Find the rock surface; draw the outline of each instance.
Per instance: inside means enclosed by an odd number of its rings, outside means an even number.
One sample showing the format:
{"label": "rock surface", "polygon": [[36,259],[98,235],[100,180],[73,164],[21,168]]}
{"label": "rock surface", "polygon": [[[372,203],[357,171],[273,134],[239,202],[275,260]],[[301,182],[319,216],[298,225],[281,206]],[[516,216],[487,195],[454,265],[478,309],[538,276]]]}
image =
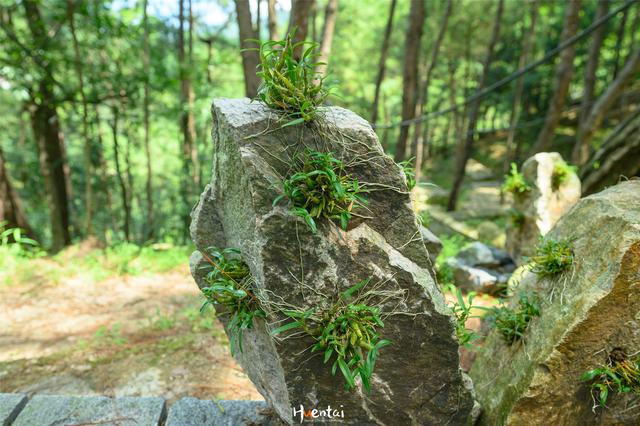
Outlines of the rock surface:
{"label": "rock surface", "polygon": [[27,402],[27,396],[23,394],[12,394],[0,393],[0,426],[9,426],[17,416]]}
{"label": "rock surface", "polygon": [[[280,129],[275,114],[257,102],[221,99],[213,103],[213,162],[212,179],[192,214],[192,237],[199,251],[211,246],[240,248],[255,280],[255,290],[267,313],[267,321],[256,320],[254,328],[243,333],[243,351],[236,355],[259,391],[284,421],[293,425],[292,408],[302,404],[306,409],[343,406],[346,424],[464,424],[469,421],[474,402],[469,384],[465,382],[458,365],[458,354],[452,321],[442,295],[429,272],[430,261],[420,233],[401,171],[383,152],[372,129],[366,121],[342,108],[328,108],[323,126],[298,125]],[[382,335],[394,342],[381,350],[376,366],[370,396],[360,390],[346,391],[339,373],[334,377],[319,357],[312,357],[307,350],[313,343],[312,338],[291,338],[276,341],[268,332],[285,317],[271,306],[282,301],[303,309],[326,305],[337,299],[339,293],[368,277],[397,296],[379,302],[386,319]],[[299,217],[292,215],[286,205],[273,206],[282,177],[289,175],[292,155],[304,146],[332,153],[346,163],[348,172],[377,190],[367,193],[369,204],[362,214],[373,219],[352,219],[346,232],[328,221],[319,221],[318,233],[312,234]],[[202,261],[201,252],[195,251],[191,260],[192,272],[199,286],[206,285],[198,268]]]}
{"label": "rock surface", "polygon": [[505,288],[513,271],[515,270],[516,265],[507,253],[503,251],[480,242],[474,242],[469,245],[459,252],[457,256],[447,259],[447,264],[453,272],[455,282],[456,286],[467,292],[472,291],[487,294],[497,294],[502,292]]}
{"label": "rock surface", "polygon": [[14,422],[12,426],[43,426],[100,425],[134,426],[143,425],[151,426],[160,424],[165,415],[165,401],[161,398],[150,397],[144,398],[119,398],[113,399],[105,397],[84,397],[41,395],[36,395],[29,400]]}
{"label": "rock surface", "polygon": [[512,257],[519,264],[523,261],[523,257],[531,256],[540,236],[544,236],[566,212],[580,200],[581,192],[580,180],[574,172],[570,172],[564,182],[556,189],[552,183],[554,167],[558,164],[566,164],[559,153],[554,152],[550,153],[538,153],[524,162],[521,172],[525,179],[531,186],[531,190],[523,194],[514,196],[513,209],[515,215],[520,217],[516,220],[508,220],[506,244],[506,249]]}
{"label": "rock surface", "polygon": [[165,426],[236,426],[247,425],[278,426],[283,424],[273,417],[273,413],[264,402],[256,401],[221,401],[201,400],[190,397],[186,397],[175,402],[170,408]]}
{"label": "rock surface", "polygon": [[443,247],[441,240],[432,232],[427,228],[423,226],[420,226],[420,232],[422,239],[431,261],[432,265],[435,265],[435,262]]}
{"label": "rock surface", "polygon": [[542,279],[531,273],[525,275],[518,289],[527,294],[535,292],[541,299],[541,316],[533,320],[525,333],[525,341],[508,347],[495,331],[490,333],[471,371],[477,394],[483,408],[482,422],[487,425],[551,425],[640,424],[640,402],[637,395],[611,393],[607,402],[608,408],[593,414],[589,384],[579,380],[583,373],[606,363],[609,355],[615,349],[621,349],[628,355],[640,353],[640,181],[628,181],[583,199],[560,220],[548,236],[557,240],[567,238],[573,241],[575,261],[573,270],[559,277]]}

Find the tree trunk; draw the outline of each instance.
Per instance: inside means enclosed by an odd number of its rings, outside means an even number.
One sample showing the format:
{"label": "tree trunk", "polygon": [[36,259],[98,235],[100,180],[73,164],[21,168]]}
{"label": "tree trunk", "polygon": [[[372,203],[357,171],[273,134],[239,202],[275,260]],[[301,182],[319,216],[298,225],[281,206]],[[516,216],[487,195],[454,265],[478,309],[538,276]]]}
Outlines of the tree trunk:
{"label": "tree trunk", "polygon": [[614,67],[612,76],[612,80],[616,78],[618,74],[620,67],[620,55],[622,47],[624,40],[625,30],[628,16],[629,8],[624,10],[618,30],[616,40],[614,63]]}
{"label": "tree trunk", "polygon": [[245,95],[252,99],[256,97],[260,84],[260,80],[256,73],[259,62],[259,53],[254,50],[245,50],[258,47],[255,43],[247,40],[258,38],[253,29],[249,0],[235,0],[237,18],[238,22],[240,42],[241,52],[245,85]]}
{"label": "tree trunk", "polygon": [[11,185],[10,178],[6,169],[4,155],[0,148],[0,230],[5,229],[18,228],[22,229],[25,233],[32,237],[34,236],[23,209],[21,200]]}
{"label": "tree trunk", "polygon": [[[455,210],[459,193],[463,182],[467,163],[473,150],[473,143],[475,136],[475,131],[479,113],[480,105],[480,99],[477,99],[469,105],[469,118],[467,130],[463,144],[461,144],[460,149],[456,156],[456,164],[454,172],[454,179],[447,207],[449,211]],[[497,7],[492,33],[483,65],[481,77],[477,89],[477,94],[485,88],[491,64],[493,60],[494,52],[500,33],[500,27],[504,4],[504,0],[499,0]]]}
{"label": "tree trunk", "polygon": [[380,96],[380,91],[381,85],[384,79],[386,68],[386,61],[388,54],[390,38],[392,31],[394,14],[397,0],[391,0],[389,12],[383,40],[378,68],[378,73],[376,78],[375,87],[374,98],[372,106],[371,121],[372,124],[376,124],[378,115],[378,108]]}
{"label": "tree trunk", "polygon": [[[544,123],[533,149],[534,152],[541,152],[549,149],[554,137],[554,132],[560,119],[566,99],[574,70],[573,62],[575,55],[575,45],[571,45],[563,50],[559,56],[559,61],[556,70],[554,79],[553,92]],[[577,31],[579,22],[579,13],[581,0],[569,0],[566,11],[563,30],[560,39],[560,43],[564,42],[575,35]]]}
{"label": "tree trunk", "polygon": [[324,65],[320,65],[316,68],[316,72],[321,76],[325,76],[327,71],[327,66],[332,45],[333,37],[334,35],[338,9],[338,0],[328,0],[325,12],[325,17],[320,50],[319,62],[325,63]]}
{"label": "tree trunk", "polygon": [[[150,143],[150,113],[149,109],[150,99],[149,75],[145,72],[144,79],[143,108],[144,144],[144,148],[146,160],[146,172],[147,176],[145,188],[146,196],[146,207],[145,240],[152,240],[154,237],[154,213],[153,190],[153,178],[152,157]],[[143,62],[145,70],[149,70],[150,64],[149,27],[148,18],[148,0],[144,0],[143,9],[143,25],[144,29],[143,50]]]}
{"label": "tree trunk", "polygon": [[[45,184],[44,188],[48,203],[51,227],[52,241],[52,251],[58,251],[71,243],[69,213],[69,185],[63,138],[59,125],[57,110],[58,105],[53,93],[52,64],[49,62],[44,65],[46,67],[44,75],[40,79],[35,90],[31,95],[32,102],[31,115],[32,128],[38,149],[40,168]],[[44,51],[48,49],[48,38],[41,15],[36,2],[32,0],[23,0],[23,4],[28,25],[35,45]]]}
{"label": "tree trunk", "polygon": [[[511,108],[509,128],[506,145],[506,150],[502,170],[503,175],[508,172],[510,165],[514,160],[518,161],[517,155],[514,154],[519,154],[520,150],[521,141],[516,142],[519,146],[515,149],[515,153],[513,148],[517,125],[519,120],[521,110],[520,106],[522,98],[524,86],[524,74],[516,80],[513,102]],[[535,32],[538,13],[538,4],[537,0],[533,0],[530,5],[531,8],[530,15],[531,24],[527,32],[523,32],[523,37],[521,51],[518,64],[518,70],[523,69],[532,53],[535,39]]]}
{"label": "tree trunk", "polygon": [[118,181],[120,187],[120,191],[122,206],[124,213],[123,229],[125,241],[130,241],[131,208],[129,202],[129,195],[125,177],[122,168],[120,158],[120,149],[118,137],[118,131],[120,111],[114,99],[112,109],[112,115],[113,117],[111,125],[113,141],[113,149],[114,159]]}
{"label": "tree trunk", "polygon": [[[592,35],[585,71],[584,87],[578,123],[578,129],[584,127],[589,116],[593,102],[596,80],[596,74],[598,67],[600,55],[600,50],[604,40],[606,26],[600,26]],[[572,155],[572,162],[577,165],[582,165],[588,160],[589,152],[589,145],[582,146],[577,136]],[[601,0],[598,4],[595,20],[599,20],[608,13],[608,0]]]}
{"label": "tree trunk", "polygon": [[[314,8],[315,0],[292,0],[291,12],[288,32],[291,33],[295,28],[295,34],[293,38],[294,43],[307,40],[308,28],[308,20],[310,11]],[[298,46],[294,51],[294,56],[297,60],[301,57],[303,46]]]}
{"label": "tree trunk", "polygon": [[[446,32],[449,16],[451,15],[453,0],[448,0],[445,9],[438,34],[432,51],[430,60],[425,77],[419,86],[417,102],[414,115],[417,117],[421,116],[426,108],[428,108],[429,95],[428,93],[432,75],[437,63],[440,48]],[[424,145],[428,141],[420,139],[421,131],[421,122],[415,124],[413,137],[412,150],[412,154],[415,158],[415,175],[416,183],[420,181],[423,158]]]}
{"label": "tree trunk", "polygon": [[[117,234],[119,230],[118,224],[115,218],[113,207],[113,199],[110,182],[109,175],[107,168],[107,162],[104,155],[105,149],[103,139],[102,127],[101,123],[102,121],[98,105],[96,103],[95,108],[95,125],[97,137],[98,153],[98,163],[100,171],[100,179],[103,189],[106,201],[106,213],[111,223],[111,230]],[[108,245],[110,241],[109,239],[110,233],[105,231],[104,231],[105,240]]]}
{"label": "tree trunk", "polygon": [[[409,16],[409,23],[407,29],[405,41],[405,49],[403,75],[402,116],[402,121],[410,120],[415,117],[416,95],[418,83],[417,77],[418,71],[418,60],[425,16],[425,5],[423,1],[411,1]],[[410,124],[403,124],[400,128],[400,134],[396,145],[394,157],[395,161],[402,161],[406,158],[407,142],[410,128]]]}
{"label": "tree trunk", "polygon": [[94,234],[93,227],[93,211],[94,207],[93,182],[92,143],[89,131],[88,107],[85,93],[82,60],[80,49],[76,33],[74,14],[74,2],[71,0],[67,0],[67,17],[69,21],[70,30],[72,38],[74,53],[74,64],[79,86],[82,108],[82,129],[84,141],[84,147],[83,151],[84,155],[85,179],[85,227],[86,237],[90,237]]}
{"label": "tree trunk", "polygon": [[[591,158],[587,166],[583,167],[580,177],[582,182],[582,192],[584,196],[600,191],[606,186],[615,184],[622,178],[631,178],[640,174],[640,136],[640,108],[612,131],[597,152]],[[598,167],[594,167],[596,163]]]}
{"label": "tree trunk", "polygon": [[581,165],[588,159],[591,141],[595,133],[600,127],[604,118],[627,85],[631,82],[640,70],[640,46],[634,52],[621,70],[616,78],[594,104],[590,111],[589,115],[582,126],[578,130],[576,146],[578,152],[577,156],[581,161],[576,164]]}
{"label": "tree trunk", "polygon": [[268,19],[269,37],[271,41],[278,40],[277,21],[276,0],[268,0]]}

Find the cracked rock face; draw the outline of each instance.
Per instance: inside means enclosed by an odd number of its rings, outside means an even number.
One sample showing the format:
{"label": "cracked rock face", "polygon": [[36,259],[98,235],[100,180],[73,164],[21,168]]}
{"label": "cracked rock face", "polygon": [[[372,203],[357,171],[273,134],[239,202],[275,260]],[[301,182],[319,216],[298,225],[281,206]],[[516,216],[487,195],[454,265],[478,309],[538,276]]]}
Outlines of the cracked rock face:
{"label": "cracked rock face", "polygon": [[[200,252],[210,246],[240,248],[255,280],[255,292],[262,301],[268,318],[255,320],[254,328],[243,333],[243,351],[235,355],[260,392],[284,421],[290,424],[299,423],[292,416],[292,408],[321,409],[329,406],[344,410],[344,423],[393,425],[404,424],[464,424],[469,422],[474,403],[471,386],[459,369],[458,349],[453,326],[442,296],[430,273],[431,263],[413,213],[401,170],[383,152],[372,129],[365,120],[342,108],[328,108],[321,124],[306,124],[279,129],[275,114],[260,104],[242,100],[219,99],[213,102],[213,160],[212,177],[192,215],[191,233],[197,249],[191,257],[192,272],[199,286],[206,286],[198,267],[203,261]],[[358,388],[347,392],[340,372],[332,377],[330,365],[308,350],[314,342],[310,337],[273,338],[269,333],[286,318],[273,306],[284,301],[301,309],[325,306],[337,298],[340,293],[369,276],[372,284],[395,295],[377,300],[385,318],[385,327],[379,330],[392,344],[381,349],[372,380],[371,395]],[[366,196],[369,202],[360,212],[365,218],[352,218],[346,231],[323,219],[318,220],[318,232],[313,235],[302,219],[290,213],[288,203],[271,204],[278,195],[282,179],[291,173],[292,158],[305,147],[332,153],[347,165],[347,171],[372,189]]]}
{"label": "cracked rock face", "polygon": [[525,179],[531,186],[531,190],[523,194],[514,196],[513,209],[523,215],[520,224],[509,223],[507,230],[506,250],[519,265],[525,256],[531,256],[539,240],[539,236],[545,236],[564,214],[580,200],[581,192],[581,184],[577,175],[573,172],[569,172],[564,182],[556,188],[553,183],[553,172],[556,165],[565,163],[560,154],[555,152],[549,153],[542,152],[535,155],[526,160],[522,166],[522,173]]}
{"label": "cracked rock face", "polygon": [[628,355],[640,353],[640,180],[625,182],[583,199],[560,220],[547,236],[557,240],[567,238],[573,242],[574,269],[561,277],[540,279],[533,273],[525,275],[517,291],[539,294],[541,317],[533,319],[525,333],[524,342],[507,346],[495,330],[490,333],[470,372],[483,410],[482,423],[488,425],[635,425],[640,424],[640,399],[637,395],[610,393],[606,409],[593,413],[589,384],[579,379],[583,373],[605,364],[611,352],[621,350]]}

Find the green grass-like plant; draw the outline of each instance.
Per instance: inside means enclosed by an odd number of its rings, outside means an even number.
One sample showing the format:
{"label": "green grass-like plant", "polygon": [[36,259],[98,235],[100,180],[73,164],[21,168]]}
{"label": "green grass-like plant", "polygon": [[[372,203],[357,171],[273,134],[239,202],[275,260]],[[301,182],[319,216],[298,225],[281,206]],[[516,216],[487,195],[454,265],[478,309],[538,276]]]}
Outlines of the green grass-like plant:
{"label": "green grass-like plant", "polygon": [[531,185],[525,180],[523,175],[519,172],[516,164],[511,162],[511,168],[509,173],[505,176],[505,180],[502,186],[503,192],[509,192],[517,196],[522,195],[531,190]]}
{"label": "green grass-like plant", "polygon": [[517,307],[513,308],[504,305],[499,307],[493,308],[492,318],[495,328],[499,330],[506,343],[510,345],[523,338],[526,330],[531,320],[535,317],[540,316],[540,310],[539,301],[536,296],[530,297],[523,294],[519,298]]}
{"label": "green grass-like plant", "polygon": [[333,359],[331,370],[333,376],[340,370],[345,380],[345,388],[349,390],[356,388],[356,378],[360,378],[363,388],[369,393],[371,389],[371,379],[379,351],[383,347],[389,345],[391,341],[381,338],[377,329],[384,327],[379,307],[370,306],[361,297],[356,295],[370,281],[367,279],[360,282],[341,293],[339,300],[329,308],[321,311],[314,309],[303,311],[292,310],[282,312],[294,321],[292,321],[272,331],[272,335],[277,335],[289,330],[300,329],[306,334],[312,337],[315,342],[311,348],[311,352],[321,352],[325,364]]}
{"label": "green grass-like plant", "polygon": [[480,337],[474,330],[471,330],[466,327],[466,323],[469,318],[472,318],[471,314],[473,308],[482,309],[487,309],[483,307],[478,307],[473,305],[473,300],[477,294],[474,292],[467,293],[467,300],[465,300],[460,289],[451,284],[446,287],[456,296],[456,302],[449,304],[455,319],[455,331],[460,345],[468,348],[471,347],[471,342]]}
{"label": "green grass-like plant", "polygon": [[564,162],[559,162],[554,165],[551,178],[551,183],[553,191],[557,191],[567,180],[571,174],[576,174],[577,168]]}
{"label": "green grass-like plant", "polygon": [[[315,72],[316,67],[322,63],[316,61],[319,56],[316,52],[319,43],[305,41],[294,43],[292,39],[293,34],[288,34],[284,40],[263,42],[259,49],[260,62],[257,74],[263,81],[258,91],[258,98],[270,108],[282,111],[288,121],[284,126],[294,125],[313,120],[317,116],[319,108],[330,94],[324,83],[324,77]],[[296,58],[295,52],[301,50],[301,58]]]}
{"label": "green grass-like plant", "polygon": [[260,304],[252,289],[253,280],[248,267],[239,257],[241,253],[239,249],[229,248],[222,250],[216,248],[209,248],[206,253],[202,253],[204,258],[208,262],[201,268],[209,270],[205,278],[209,286],[201,289],[207,300],[202,304],[201,312],[209,305],[217,305],[224,306],[230,316],[228,324],[232,353],[237,347],[242,353],[242,335],[244,330],[253,328],[253,320],[257,317],[265,318],[265,312],[260,308]]}
{"label": "green grass-like plant", "polygon": [[624,393],[634,393],[640,395],[640,357],[629,358],[620,350],[614,350],[608,358],[607,363],[586,372],[581,376],[581,380],[591,382],[590,386],[592,398],[594,403],[593,409],[594,413],[598,407],[606,407],[607,398],[611,392]]}
{"label": "green grass-like plant", "polygon": [[413,159],[408,159],[410,160],[403,161],[398,164],[401,168],[404,174],[406,181],[407,186],[409,191],[410,191],[416,186],[417,182],[415,176],[415,170],[412,164]]}
{"label": "green grass-like plant", "polygon": [[567,240],[556,240],[549,238],[546,241],[541,239],[540,243],[537,245],[535,255],[528,260],[531,262],[531,271],[542,277],[554,277],[567,271],[572,267],[574,260],[573,248],[571,242]]}
{"label": "green grass-like plant", "polygon": [[342,228],[346,229],[349,221],[354,214],[354,209],[365,206],[368,201],[360,195],[367,192],[366,188],[345,172],[343,163],[330,154],[311,150],[307,150],[298,160],[299,170],[283,181],[283,193],[276,198],[273,203],[275,205],[285,197],[290,200],[292,205],[291,210],[294,214],[303,218],[314,234],[317,230],[316,219],[323,218],[331,220],[339,220]]}

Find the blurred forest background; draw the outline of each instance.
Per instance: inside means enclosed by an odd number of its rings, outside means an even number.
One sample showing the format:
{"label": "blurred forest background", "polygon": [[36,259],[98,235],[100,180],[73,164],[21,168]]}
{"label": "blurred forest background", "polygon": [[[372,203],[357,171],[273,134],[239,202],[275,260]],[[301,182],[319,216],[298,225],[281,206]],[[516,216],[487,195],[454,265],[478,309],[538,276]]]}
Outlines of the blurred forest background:
{"label": "blurred forest background", "polygon": [[432,182],[447,190],[445,206],[453,211],[464,187],[464,171],[469,157],[482,162],[500,179],[512,162],[521,163],[531,152],[557,150],[580,169],[587,194],[638,172],[638,105],[640,101],[640,3],[632,0],[431,0],[427,1],[389,0],[227,0],[1,0],[0,17],[0,218],[6,228],[21,228],[53,253],[72,243],[92,237],[109,245],[124,241],[145,244],[152,242],[187,243],[190,211],[210,173],[210,101],[215,97],[254,97],[259,81],[255,76],[256,53],[239,49],[256,46],[246,39],[281,39],[289,28],[298,27],[296,37],[317,41],[335,89],[330,102],[353,110],[373,123],[385,149],[399,161],[413,158],[421,182]]}

